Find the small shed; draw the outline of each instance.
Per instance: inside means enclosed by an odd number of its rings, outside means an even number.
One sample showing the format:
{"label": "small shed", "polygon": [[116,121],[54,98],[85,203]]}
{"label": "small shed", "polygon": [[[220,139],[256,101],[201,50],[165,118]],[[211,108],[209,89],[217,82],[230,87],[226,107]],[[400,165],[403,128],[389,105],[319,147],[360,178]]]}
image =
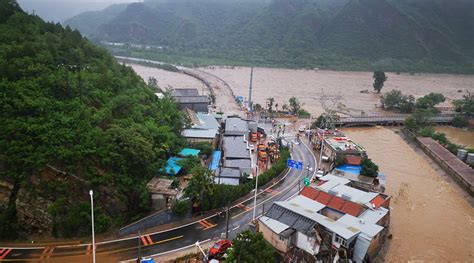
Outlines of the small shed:
{"label": "small shed", "polygon": [[172,185],[173,180],[162,178],[154,177],[147,183],[147,187],[150,192],[152,201],[152,205],[153,209],[158,210],[164,209],[168,207],[176,197],[178,192],[176,189],[172,189],[171,185]]}

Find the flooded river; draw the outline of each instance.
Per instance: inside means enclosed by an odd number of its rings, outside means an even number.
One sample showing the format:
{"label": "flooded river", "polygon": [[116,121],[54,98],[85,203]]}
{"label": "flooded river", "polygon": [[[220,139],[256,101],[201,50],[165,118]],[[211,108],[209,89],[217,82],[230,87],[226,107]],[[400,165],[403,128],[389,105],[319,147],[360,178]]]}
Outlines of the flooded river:
{"label": "flooded river", "polygon": [[[274,97],[280,108],[284,103],[288,104],[288,99],[293,95],[305,104],[304,108],[314,115],[318,115],[323,112],[319,101],[323,93],[327,95],[340,95],[342,98],[340,102],[345,105],[346,110],[352,109],[351,113],[358,113],[362,110],[366,113],[380,113],[374,106],[380,102],[380,95],[376,93],[360,93],[365,90],[373,91],[372,85],[373,81],[371,72],[351,72],[329,71],[299,70],[266,68],[255,68],[253,77],[254,81],[253,92],[253,98],[255,102],[265,105],[265,98]],[[448,98],[447,103],[454,99],[460,99],[467,89],[474,93],[474,75],[425,74],[417,75],[387,73],[388,79],[381,93],[396,89],[400,90],[404,93],[413,95],[417,97],[423,96],[431,92],[438,92],[443,94]],[[248,97],[248,93],[250,73],[250,68],[240,67],[234,69],[214,67],[202,69],[208,72],[215,74],[227,81],[234,90],[234,94]]]}
{"label": "flooded river", "polygon": [[441,132],[446,134],[447,138],[454,143],[461,145],[466,146],[470,148],[474,148],[474,132],[463,129],[450,126],[436,126],[435,129],[437,132]]}
{"label": "flooded river", "polygon": [[427,160],[409,146],[400,136],[390,129],[378,127],[370,128],[352,128],[344,129],[347,135],[365,147],[369,156],[387,176],[386,192],[392,196],[391,205],[391,220],[390,231],[394,236],[389,242],[388,249],[385,260],[391,262],[405,262],[413,260],[422,260],[426,262],[471,262],[474,257],[474,209],[467,200],[463,198],[454,182],[450,183],[431,167]]}
{"label": "flooded river", "polygon": [[208,94],[209,92],[206,86],[200,81],[190,76],[184,74],[167,71],[161,69],[144,66],[143,65],[126,63],[127,65],[132,67],[138,75],[140,75],[146,82],[149,77],[153,77],[157,79],[158,85],[162,88],[172,87],[175,88],[197,88],[200,94]]}

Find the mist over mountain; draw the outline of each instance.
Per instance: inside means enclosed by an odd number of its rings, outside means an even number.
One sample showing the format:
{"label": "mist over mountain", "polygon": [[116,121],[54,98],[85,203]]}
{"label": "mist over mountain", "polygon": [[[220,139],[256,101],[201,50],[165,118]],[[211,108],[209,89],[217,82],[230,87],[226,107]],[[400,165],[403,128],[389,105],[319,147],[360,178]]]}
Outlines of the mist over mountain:
{"label": "mist over mountain", "polygon": [[474,35],[474,2],[469,0],[283,0],[260,1],[240,0],[219,1],[212,0],[162,0],[113,6],[98,12],[87,12],[67,20],[67,24],[79,30],[90,38],[98,41],[143,44],[162,46],[167,48],[159,54],[128,49],[115,50],[115,53],[170,59],[179,62],[177,57],[214,58],[237,64],[254,63],[273,66],[298,67],[311,67],[358,70],[380,69],[398,71],[454,72],[461,73],[474,72]]}
{"label": "mist over mountain", "polygon": [[19,0],[18,2],[23,9],[24,10],[31,13],[33,12],[39,16],[46,21],[62,22],[74,16],[87,11],[94,11],[101,10],[113,4],[137,2],[139,0]]}

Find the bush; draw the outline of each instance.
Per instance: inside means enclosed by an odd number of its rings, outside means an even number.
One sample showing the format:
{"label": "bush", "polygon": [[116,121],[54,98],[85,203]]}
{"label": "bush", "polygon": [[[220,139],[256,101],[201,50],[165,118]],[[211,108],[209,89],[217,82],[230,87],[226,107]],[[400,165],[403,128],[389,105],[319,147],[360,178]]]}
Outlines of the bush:
{"label": "bush", "polygon": [[176,201],[174,205],[173,206],[172,211],[177,214],[181,216],[183,216],[187,214],[190,211],[191,207],[191,201],[190,199],[186,199],[181,201]]}
{"label": "bush", "polygon": [[298,112],[298,116],[301,118],[306,118],[304,119],[310,118],[311,114],[307,111],[303,109],[300,109]]}
{"label": "bush", "polygon": [[469,122],[467,118],[463,116],[459,115],[457,115],[453,118],[452,125],[452,126],[457,127],[467,127],[469,124]]}
{"label": "bush", "polygon": [[361,170],[360,174],[365,176],[372,177],[377,177],[379,169],[379,167],[368,158],[366,157],[365,156],[362,160],[361,165]]}

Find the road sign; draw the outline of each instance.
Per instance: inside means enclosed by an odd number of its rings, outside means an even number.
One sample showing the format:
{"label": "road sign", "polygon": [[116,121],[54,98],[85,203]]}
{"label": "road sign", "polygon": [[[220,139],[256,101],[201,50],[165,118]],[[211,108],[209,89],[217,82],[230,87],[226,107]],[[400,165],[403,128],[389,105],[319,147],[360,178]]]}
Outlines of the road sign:
{"label": "road sign", "polygon": [[303,168],[303,163],[299,161],[288,159],[287,161],[287,165],[289,168],[293,168],[301,171]]}

